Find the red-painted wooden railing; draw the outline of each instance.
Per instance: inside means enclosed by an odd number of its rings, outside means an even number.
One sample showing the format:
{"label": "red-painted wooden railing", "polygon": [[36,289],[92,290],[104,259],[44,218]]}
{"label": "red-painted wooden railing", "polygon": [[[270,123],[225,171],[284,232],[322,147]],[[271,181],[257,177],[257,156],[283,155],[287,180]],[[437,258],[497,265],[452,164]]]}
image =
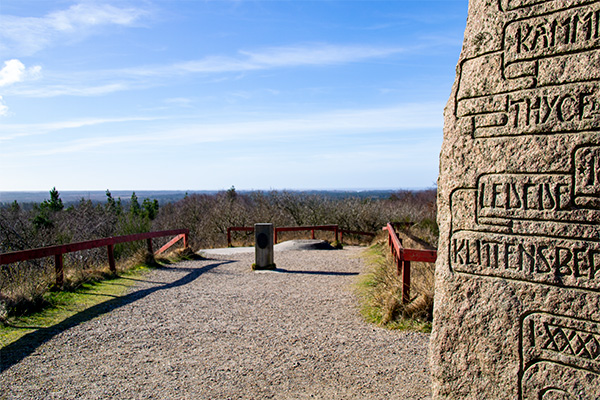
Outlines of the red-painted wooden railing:
{"label": "red-painted wooden railing", "polygon": [[[351,234],[375,237],[375,233],[340,229],[338,225],[321,225],[317,226],[284,227],[276,227],[274,230],[274,244],[278,243],[278,232],[293,231],[311,231],[311,238],[315,239],[315,230],[332,231],[335,233],[335,240],[338,241],[338,237],[341,244],[343,241],[343,237],[344,233]],[[228,246],[232,247],[231,231],[243,231],[250,232],[254,231],[254,227],[229,227],[227,230],[227,236]]]}
{"label": "red-painted wooden railing", "polygon": [[408,303],[410,300],[410,261],[421,262],[435,262],[437,258],[437,251],[429,250],[407,249],[402,246],[402,241],[398,237],[391,223],[389,223],[382,229],[388,231],[388,243],[397,266],[397,274],[402,276],[403,287],[402,294],[402,299],[403,303]]}
{"label": "red-painted wooden railing", "polygon": [[311,238],[315,240],[315,230],[326,231],[330,231],[334,232],[335,237],[335,241],[338,242],[339,240],[339,229],[338,225],[321,225],[319,226],[311,226],[289,227],[276,227],[274,230],[274,244],[278,244],[278,233],[281,232],[306,231],[311,231]]}
{"label": "red-painted wooden railing", "polygon": [[149,253],[153,251],[151,238],[170,236],[175,236],[172,240],[160,248],[154,255],[158,255],[165,251],[183,238],[183,246],[187,248],[189,232],[189,229],[178,229],[173,230],[159,231],[106,238],[46,247],[6,253],[0,254],[0,265],[8,264],[18,262],[53,256],[55,257],[56,286],[62,286],[64,282],[63,265],[63,254],[73,252],[103,247],[107,247],[109,266],[110,270],[116,272],[116,266],[114,256],[114,245],[116,244],[143,240],[147,240]]}
{"label": "red-painted wooden railing", "polygon": [[350,230],[339,229],[340,237],[340,243],[344,244],[343,243],[343,238],[344,234],[350,234],[362,236],[369,236],[374,238],[376,235],[375,233],[369,232],[358,231]]}
{"label": "red-painted wooden railing", "polygon": [[252,232],[254,231],[254,227],[229,227],[227,230],[227,237],[228,247],[232,247],[232,237],[231,232],[234,231],[241,231]]}

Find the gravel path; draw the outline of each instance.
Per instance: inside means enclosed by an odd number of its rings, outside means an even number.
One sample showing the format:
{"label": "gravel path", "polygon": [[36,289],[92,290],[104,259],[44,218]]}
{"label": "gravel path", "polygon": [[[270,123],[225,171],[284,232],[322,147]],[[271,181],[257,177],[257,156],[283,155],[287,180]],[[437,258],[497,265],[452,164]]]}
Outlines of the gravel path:
{"label": "gravel path", "polygon": [[2,351],[2,372],[0,376],[0,399],[367,399],[430,399],[430,384],[427,357],[428,335],[414,332],[391,332],[366,324],[358,315],[351,285],[363,267],[359,248],[348,247],[343,250],[329,251],[294,251],[276,252],[275,259],[280,272],[250,272],[254,254],[213,255],[207,260],[184,262],[154,271],[137,284],[129,295],[106,303]]}

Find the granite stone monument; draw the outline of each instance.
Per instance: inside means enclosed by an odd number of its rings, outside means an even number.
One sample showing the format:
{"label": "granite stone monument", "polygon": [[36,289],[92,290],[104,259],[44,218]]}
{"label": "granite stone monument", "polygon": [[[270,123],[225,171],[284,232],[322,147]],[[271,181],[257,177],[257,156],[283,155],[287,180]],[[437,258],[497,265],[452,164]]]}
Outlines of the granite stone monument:
{"label": "granite stone monument", "polygon": [[434,399],[551,399],[600,400],[600,1],[578,0],[470,0],[463,47],[457,67],[457,76],[445,113],[444,140],[440,158],[438,193],[440,240],[437,265],[434,322],[431,343],[431,359]]}

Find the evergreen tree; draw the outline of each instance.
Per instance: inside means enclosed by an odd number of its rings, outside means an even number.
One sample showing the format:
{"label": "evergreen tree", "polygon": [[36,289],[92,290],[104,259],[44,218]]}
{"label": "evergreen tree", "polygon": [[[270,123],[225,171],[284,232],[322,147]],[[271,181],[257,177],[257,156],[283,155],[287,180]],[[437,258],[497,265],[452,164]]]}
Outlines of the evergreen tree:
{"label": "evergreen tree", "polygon": [[236,200],[237,198],[237,193],[235,187],[232,185],[230,189],[227,190],[226,195],[227,193],[227,198],[232,202]]}
{"label": "evergreen tree", "polygon": [[43,201],[40,205],[35,207],[37,213],[34,217],[32,221],[35,227],[39,229],[44,228],[48,229],[54,227],[53,215],[59,211],[63,210],[64,206],[59,193],[54,186],[50,192],[50,199]]}
{"label": "evergreen tree", "polygon": [[136,196],[135,192],[133,192],[131,197],[130,210],[130,214],[134,215],[135,216],[139,215],[141,211],[141,209],[140,205],[138,201],[138,197]]}
{"label": "evergreen tree", "polygon": [[143,215],[151,220],[154,220],[158,214],[159,206],[158,200],[154,199],[152,202],[150,199],[146,198],[142,203]]}
{"label": "evergreen tree", "polygon": [[121,215],[123,212],[123,207],[121,198],[119,197],[116,202],[116,207],[117,215]]}
{"label": "evergreen tree", "polygon": [[111,192],[107,189],[106,192],[107,199],[106,208],[107,211],[114,214],[117,214],[117,204],[115,200],[112,196]]}
{"label": "evergreen tree", "polygon": [[41,203],[41,207],[50,211],[57,212],[57,211],[61,211],[64,207],[64,205],[60,196],[59,192],[57,191],[55,187],[53,187],[50,191],[50,200],[46,200]]}

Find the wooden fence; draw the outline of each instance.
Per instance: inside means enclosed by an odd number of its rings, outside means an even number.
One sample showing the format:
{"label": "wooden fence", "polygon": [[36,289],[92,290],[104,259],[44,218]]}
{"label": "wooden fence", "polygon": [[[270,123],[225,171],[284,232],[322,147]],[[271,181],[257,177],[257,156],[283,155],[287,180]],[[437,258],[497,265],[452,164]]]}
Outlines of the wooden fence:
{"label": "wooden fence", "polygon": [[[329,231],[334,232],[336,242],[343,243],[343,234],[350,234],[375,237],[375,233],[340,229],[338,225],[320,225],[316,226],[283,227],[274,227],[274,244],[278,243],[278,232],[301,231],[311,231],[311,239],[315,239],[315,231]],[[254,232],[254,227],[229,227],[227,230],[227,235],[228,247],[232,246],[231,232],[236,231]]]}
{"label": "wooden fence", "polygon": [[393,257],[397,267],[397,274],[402,277],[402,300],[406,305],[410,300],[410,265],[411,261],[420,262],[435,262],[437,258],[437,251],[431,250],[408,249],[403,247],[401,239],[399,239],[391,223],[389,223],[382,229],[388,231],[388,242]]}
{"label": "wooden fence", "polygon": [[116,266],[114,256],[114,245],[116,244],[136,241],[147,240],[148,247],[148,251],[153,253],[152,242],[152,238],[171,236],[175,236],[173,239],[163,246],[154,254],[158,255],[165,251],[179,241],[183,239],[183,246],[187,247],[189,233],[189,229],[179,229],[175,230],[171,230],[151,232],[86,241],[33,249],[0,254],[0,265],[7,264],[53,256],[55,257],[56,286],[62,286],[64,282],[63,263],[63,254],[79,251],[103,247],[107,246],[107,252],[110,271],[116,272]]}

